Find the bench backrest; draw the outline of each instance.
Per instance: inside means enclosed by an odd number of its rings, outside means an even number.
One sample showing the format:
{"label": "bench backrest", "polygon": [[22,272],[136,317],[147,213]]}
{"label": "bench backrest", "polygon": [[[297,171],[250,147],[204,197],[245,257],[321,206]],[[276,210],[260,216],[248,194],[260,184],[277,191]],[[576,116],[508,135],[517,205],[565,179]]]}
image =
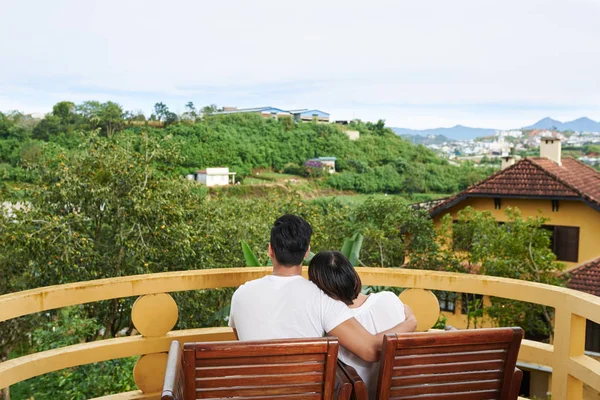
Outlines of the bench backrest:
{"label": "bench backrest", "polygon": [[[311,339],[287,339],[264,341],[238,341],[199,343],[185,343],[183,349],[183,360],[182,365],[184,380],[183,400],[225,398],[234,397],[238,399],[274,399],[283,398],[292,400],[309,399],[332,399],[334,391],[338,345],[337,338],[326,337]],[[166,380],[162,399],[177,399],[176,394],[178,385],[171,389]],[[173,382],[180,376],[173,372]],[[169,356],[175,360],[170,365],[176,365],[176,356]]]}
{"label": "bench backrest", "polygon": [[384,338],[377,391],[377,399],[419,399],[425,397],[429,400],[442,399],[470,400],[481,399],[492,399],[507,400],[516,397],[517,388],[512,385],[513,377],[520,377],[520,371],[515,373],[516,361],[523,333],[520,328],[495,328],[444,332],[418,333],[388,335]]}

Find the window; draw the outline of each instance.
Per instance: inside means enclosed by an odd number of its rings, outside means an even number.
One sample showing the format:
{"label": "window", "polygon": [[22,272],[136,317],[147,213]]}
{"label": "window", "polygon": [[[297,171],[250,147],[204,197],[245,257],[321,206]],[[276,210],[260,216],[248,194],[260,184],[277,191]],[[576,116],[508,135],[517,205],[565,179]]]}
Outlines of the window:
{"label": "window", "polygon": [[496,210],[502,209],[501,208],[501,199],[499,198],[494,198],[494,206]]}
{"label": "window", "polygon": [[554,212],[558,212],[559,210],[559,200],[552,200],[552,211]]}
{"label": "window", "polygon": [[476,294],[471,294],[463,293],[461,299],[462,304],[461,305],[461,310],[462,314],[468,314],[470,310],[471,312],[479,309],[483,308],[483,296]]}
{"label": "window", "polygon": [[586,323],[586,335],[585,350],[597,353],[600,353],[600,324],[594,323],[593,321],[587,320]]}
{"label": "window", "polygon": [[579,227],[557,226],[547,225],[542,227],[551,232],[550,242],[551,240],[551,249],[556,256],[558,261],[577,262],[578,260],[579,238]]}
{"label": "window", "polygon": [[435,293],[438,299],[441,311],[445,311],[455,313],[455,304],[457,296],[455,292],[440,291],[436,291]]}

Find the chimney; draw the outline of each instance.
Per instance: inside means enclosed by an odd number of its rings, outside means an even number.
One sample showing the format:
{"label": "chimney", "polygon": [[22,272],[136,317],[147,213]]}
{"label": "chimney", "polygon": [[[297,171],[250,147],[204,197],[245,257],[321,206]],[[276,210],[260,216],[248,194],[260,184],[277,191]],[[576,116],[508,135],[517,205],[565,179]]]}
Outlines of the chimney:
{"label": "chimney", "polygon": [[561,139],[554,137],[545,137],[540,139],[540,157],[544,157],[558,164],[558,165],[562,165],[561,160]]}
{"label": "chimney", "polygon": [[502,159],[501,165],[501,169],[503,170],[515,164],[515,157],[511,156],[504,156],[500,159]]}

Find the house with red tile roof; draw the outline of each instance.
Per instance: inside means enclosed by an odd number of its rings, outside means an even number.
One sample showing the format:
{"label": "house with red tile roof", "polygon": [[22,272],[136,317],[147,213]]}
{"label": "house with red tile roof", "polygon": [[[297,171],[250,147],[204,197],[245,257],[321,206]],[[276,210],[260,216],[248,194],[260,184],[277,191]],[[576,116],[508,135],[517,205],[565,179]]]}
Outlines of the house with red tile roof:
{"label": "house with red tile roof", "polygon": [[578,290],[584,292],[600,297],[600,257],[599,257],[569,271],[570,278],[567,286],[572,289]]}
{"label": "house with red tile roof", "polygon": [[[547,137],[540,140],[540,157],[523,158],[517,162],[511,157],[504,157],[502,164],[502,169],[482,181],[451,197],[431,204],[429,213],[437,224],[444,215],[449,214],[456,220],[459,211],[469,206],[479,211],[489,211],[500,223],[508,220],[505,211],[507,207],[518,208],[524,217],[542,216],[548,219],[544,227],[551,231],[551,246],[558,259],[566,264],[570,276],[569,287],[600,296],[600,173],[575,159],[561,157],[561,138]],[[547,391],[549,375],[547,370],[538,366],[522,364],[518,366],[528,375],[530,393],[542,398]],[[587,320],[585,349],[593,356],[600,353],[600,325]],[[440,304],[449,323],[458,328],[466,328],[464,311],[452,301],[450,309],[443,307],[448,303],[441,299]],[[489,303],[489,298],[479,296],[484,304]],[[597,398],[597,393],[583,398]],[[461,294],[463,298],[476,295]]]}
{"label": "house with red tile roof", "polygon": [[[597,258],[569,271],[570,278],[567,285],[569,288],[577,290],[597,296],[600,296],[600,257]],[[594,353],[596,357],[600,357],[600,325],[588,320],[586,322],[586,337],[585,350]]]}
{"label": "house with red tile roof", "polygon": [[552,232],[551,241],[552,248],[558,260],[564,262],[568,270],[600,256],[600,173],[588,166],[572,158],[561,158],[560,138],[542,138],[540,148],[540,157],[525,158],[515,163],[503,162],[503,169],[484,180],[437,204],[430,209],[430,214],[436,222],[444,215],[449,213],[455,217],[458,212],[468,206],[480,211],[490,211],[498,221],[506,221],[505,209],[509,207],[518,208],[524,217],[541,215],[549,220],[545,226]]}

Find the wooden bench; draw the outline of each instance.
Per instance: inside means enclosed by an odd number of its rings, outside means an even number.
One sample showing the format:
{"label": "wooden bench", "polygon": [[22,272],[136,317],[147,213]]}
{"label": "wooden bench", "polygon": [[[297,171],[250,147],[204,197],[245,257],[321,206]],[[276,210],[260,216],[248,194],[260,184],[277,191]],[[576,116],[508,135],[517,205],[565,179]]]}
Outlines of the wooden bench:
{"label": "wooden bench", "polygon": [[173,341],[170,348],[161,400],[183,400],[231,398],[240,399],[284,399],[288,400],[315,399],[331,400],[335,398],[345,400],[351,399],[352,385],[344,373],[336,368],[338,345],[337,338],[326,337],[311,339],[288,339],[265,341],[236,341],[201,343],[184,343],[183,350],[177,341]]}
{"label": "wooden bench", "polygon": [[[390,334],[384,337],[377,387],[377,399],[395,399],[410,400],[414,399],[441,400],[482,400],[486,399],[517,400],[523,373],[515,367],[523,332],[521,328],[496,328],[438,332],[414,333],[394,335]],[[368,400],[366,385],[354,369],[341,363],[342,368],[354,386],[353,399],[360,400]]]}

